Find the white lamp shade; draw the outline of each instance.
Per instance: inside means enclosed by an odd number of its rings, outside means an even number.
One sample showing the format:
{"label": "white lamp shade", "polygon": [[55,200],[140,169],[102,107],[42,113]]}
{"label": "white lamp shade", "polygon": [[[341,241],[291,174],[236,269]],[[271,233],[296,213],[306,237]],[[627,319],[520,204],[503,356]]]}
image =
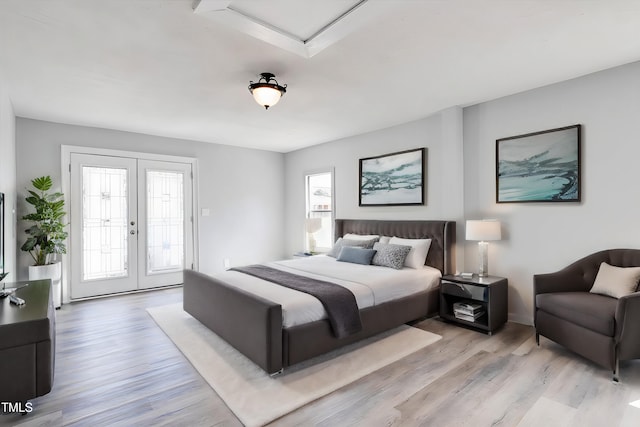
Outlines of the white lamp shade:
{"label": "white lamp shade", "polygon": [[305,220],[305,229],[307,233],[314,233],[320,230],[322,226],[321,219],[322,218],[308,218],[306,219]]}
{"label": "white lamp shade", "polygon": [[278,103],[282,95],[280,91],[274,88],[268,87],[258,87],[253,89],[252,94],[255,100],[259,105],[264,106],[272,106]]}
{"label": "white lamp shade", "polygon": [[501,240],[501,223],[496,220],[466,220],[466,240],[479,241],[488,241]]}

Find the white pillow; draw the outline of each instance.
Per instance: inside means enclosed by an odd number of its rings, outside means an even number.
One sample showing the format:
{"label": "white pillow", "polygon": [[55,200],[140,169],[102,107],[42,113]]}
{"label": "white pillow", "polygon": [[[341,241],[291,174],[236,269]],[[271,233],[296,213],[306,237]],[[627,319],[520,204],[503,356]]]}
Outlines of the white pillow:
{"label": "white pillow", "polygon": [[343,236],[344,239],[355,240],[368,240],[377,239],[381,236],[377,235],[362,235],[349,233]]}
{"label": "white pillow", "polygon": [[388,244],[391,238],[390,236],[380,236],[379,241],[379,242],[384,244]]}
{"label": "white pillow", "polygon": [[629,267],[627,268],[612,266],[604,262],[602,262],[593,285],[590,292],[610,296],[615,298],[619,298],[635,292],[637,288],[640,277],[640,267]]}
{"label": "white pillow", "polygon": [[411,268],[418,269],[422,268],[424,266],[431,243],[431,239],[409,239],[393,237],[389,241],[390,244],[404,245],[413,247],[406,258],[404,265]]}

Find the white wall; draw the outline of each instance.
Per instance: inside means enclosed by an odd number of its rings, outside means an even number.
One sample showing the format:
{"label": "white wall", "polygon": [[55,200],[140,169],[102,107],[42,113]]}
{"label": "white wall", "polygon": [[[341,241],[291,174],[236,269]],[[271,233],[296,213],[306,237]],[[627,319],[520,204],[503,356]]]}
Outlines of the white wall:
{"label": "white wall", "polygon": [[[374,132],[355,136],[285,154],[286,222],[286,250],[291,254],[303,249],[304,239],[303,223],[305,215],[305,197],[304,176],[306,172],[329,167],[334,167],[335,195],[335,218],[370,219],[422,220],[429,219],[437,220],[446,219],[460,221],[463,217],[462,136],[462,110],[456,107],[420,120]],[[426,146],[427,165],[426,182],[426,202],[424,206],[358,207],[359,159]]]}
{"label": "white wall", "polygon": [[[504,241],[490,243],[489,273],[507,277],[509,281],[509,319],[532,324],[532,290],[534,274],[555,271],[592,252],[610,248],[640,248],[640,193],[638,189],[640,149],[637,124],[640,117],[640,63],[634,63],[542,88],[484,103],[464,109],[464,195],[465,215],[468,219],[497,218],[503,222]],[[495,204],[495,141],[500,138],[564,126],[582,123],[582,203],[547,203]],[[466,244],[466,269],[475,268],[476,245]]]}
{"label": "white wall", "polygon": [[[223,258],[230,258],[233,265],[281,258],[302,249],[304,242],[304,173],[333,166],[335,173],[336,218],[403,219],[449,219],[458,221],[458,270],[476,270],[477,245],[464,242],[464,219],[497,218],[503,222],[503,240],[490,245],[490,273],[509,278],[509,318],[524,323],[532,323],[532,278],[534,274],[554,271],[583,256],[601,249],[620,247],[640,248],[640,229],[637,218],[640,205],[639,192],[636,188],[640,144],[637,140],[636,122],[640,116],[640,63],[635,63],[462,109],[453,108],[417,121],[288,153],[281,154],[108,130],[51,123],[18,118],[16,123],[18,216],[24,213],[23,191],[32,177],[49,174],[60,183],[60,144],[68,144],[195,157],[200,161],[200,208],[211,208],[211,217],[200,217],[200,263],[202,271],[210,273],[221,270]],[[495,204],[495,139],[553,128],[582,123],[582,203]],[[427,190],[425,206],[399,207],[358,207],[358,159],[419,147],[427,147]],[[14,193],[16,169],[8,158],[13,158],[13,115],[10,102],[0,85],[0,191]],[[19,266],[27,266],[24,253]]]}
{"label": "white wall", "polygon": [[0,192],[5,193],[5,235],[4,239],[5,249],[5,271],[10,272],[5,281],[17,281],[16,270],[16,224],[14,212],[16,205],[16,164],[15,117],[10,99],[8,94],[8,90],[0,74]]}
{"label": "white wall", "polygon": [[[278,153],[126,132],[18,118],[16,122],[18,209],[18,217],[22,217],[28,209],[24,196],[32,178],[50,174],[57,189],[61,187],[61,172],[60,167],[61,145],[72,145],[198,158],[199,178],[199,191],[197,195],[200,209],[210,208],[210,217],[199,217],[199,265],[202,272],[213,273],[223,270],[223,260],[228,257],[232,266],[282,258],[284,254],[283,236],[284,196],[283,187],[284,155]],[[28,254],[19,252],[19,277],[26,280],[30,258]],[[21,246],[25,236],[20,235],[16,245]],[[19,222],[19,229],[25,228]]]}
{"label": "white wall", "polygon": [[[464,108],[452,108],[421,120],[296,151],[285,155],[286,201],[286,252],[292,253],[301,249],[304,241],[303,225],[304,211],[304,172],[320,168],[335,167],[336,218],[403,219],[449,219],[457,221],[458,249],[457,264],[460,271],[477,271],[477,244],[464,241],[464,219],[498,218],[503,224],[503,241],[490,243],[489,273],[509,278],[509,320],[532,324],[532,290],[534,274],[555,271],[590,253],[607,248],[640,248],[640,227],[637,217],[640,210],[640,190],[636,189],[640,151],[636,126],[640,112],[640,62]],[[495,204],[495,141],[500,138],[560,127],[582,123],[582,203],[545,203]],[[358,207],[358,159],[418,147],[428,147],[427,204],[420,207]]]}

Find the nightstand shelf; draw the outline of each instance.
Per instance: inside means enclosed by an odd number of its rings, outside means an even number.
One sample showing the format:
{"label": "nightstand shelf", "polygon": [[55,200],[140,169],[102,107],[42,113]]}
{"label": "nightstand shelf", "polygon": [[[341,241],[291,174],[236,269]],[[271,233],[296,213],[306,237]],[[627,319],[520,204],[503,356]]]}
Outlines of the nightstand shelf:
{"label": "nightstand shelf", "polygon": [[[446,275],[441,278],[440,299],[440,318],[486,332],[490,335],[507,321],[508,287],[508,282],[506,278],[494,276],[482,277],[475,275],[471,278],[451,275]],[[473,321],[465,320],[455,316],[454,307],[455,303],[468,303],[479,307],[476,311],[484,313]]]}

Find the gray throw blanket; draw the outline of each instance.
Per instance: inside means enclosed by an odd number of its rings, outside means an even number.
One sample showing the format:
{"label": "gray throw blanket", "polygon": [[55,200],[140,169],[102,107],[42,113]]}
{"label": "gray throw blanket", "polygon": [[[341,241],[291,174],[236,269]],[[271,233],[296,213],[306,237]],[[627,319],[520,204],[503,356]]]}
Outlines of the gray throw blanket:
{"label": "gray throw blanket", "polygon": [[351,291],[337,284],[294,274],[262,265],[252,265],[242,267],[234,267],[229,270],[237,271],[299,291],[309,294],[320,300],[328,314],[329,320],[335,336],[339,339],[363,330],[355,297]]}

